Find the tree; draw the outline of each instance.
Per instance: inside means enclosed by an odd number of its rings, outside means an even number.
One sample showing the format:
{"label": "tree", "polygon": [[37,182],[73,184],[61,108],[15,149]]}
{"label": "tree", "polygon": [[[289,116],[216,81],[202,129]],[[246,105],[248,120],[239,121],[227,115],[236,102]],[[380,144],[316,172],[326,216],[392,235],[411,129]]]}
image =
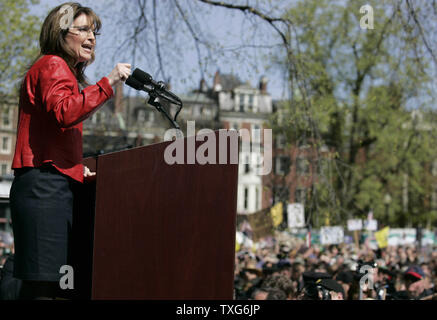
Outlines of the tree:
{"label": "tree", "polygon": [[[277,116],[272,119],[276,131],[286,135],[292,144],[305,140],[310,142],[315,153],[310,159],[314,172],[318,174],[314,179],[311,191],[312,197],[307,205],[315,215],[329,218],[335,223],[342,223],[348,218],[365,216],[372,209],[381,222],[404,225],[408,222],[416,223],[429,217],[433,180],[429,170],[437,155],[432,146],[436,141],[435,129],[423,121],[413,121],[410,104],[415,102],[414,109],[422,110],[422,114],[430,114],[421,95],[425,93],[431,79],[425,71],[429,60],[424,57],[426,47],[418,45],[421,35],[406,29],[401,12],[401,2],[371,2],[376,18],[374,30],[360,30],[359,1],[349,1],[345,6],[344,1],[305,1],[297,4],[288,11],[288,20],[293,22],[294,42],[298,52],[293,54],[296,68],[291,75],[296,93],[293,99],[285,104],[280,118],[287,120],[279,123]],[[386,215],[383,198],[390,193],[392,201]],[[331,151],[325,156],[320,151],[324,147]],[[326,219],[319,219],[317,223],[322,224]],[[406,189],[411,197],[405,197]]]}
{"label": "tree", "polygon": [[37,55],[37,42],[41,23],[36,16],[29,14],[29,6],[39,3],[39,1],[33,0],[4,0],[0,2],[0,32],[1,36],[0,41],[0,103],[14,103],[17,99],[16,83],[23,76],[27,67]]}

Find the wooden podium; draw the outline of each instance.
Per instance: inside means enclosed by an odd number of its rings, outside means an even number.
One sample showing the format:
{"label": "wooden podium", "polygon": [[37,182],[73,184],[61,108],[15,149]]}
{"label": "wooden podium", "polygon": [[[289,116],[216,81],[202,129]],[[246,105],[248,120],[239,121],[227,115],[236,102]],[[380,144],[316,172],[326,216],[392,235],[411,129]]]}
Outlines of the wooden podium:
{"label": "wooden podium", "polygon": [[[97,173],[95,182],[84,184],[76,197],[73,225],[73,263],[75,282],[74,299],[233,299],[238,163],[230,163],[230,152],[238,152],[238,132],[229,130],[226,148],[219,147],[219,132],[207,134],[208,140],[216,138],[216,164],[187,164],[187,145],[194,142],[197,150],[204,141],[195,141],[195,137],[183,138],[185,164],[167,164],[164,158],[165,149],[173,142],[165,142],[85,159],[84,164]],[[227,164],[218,164],[220,153],[227,150]],[[237,147],[229,142],[236,138]]]}

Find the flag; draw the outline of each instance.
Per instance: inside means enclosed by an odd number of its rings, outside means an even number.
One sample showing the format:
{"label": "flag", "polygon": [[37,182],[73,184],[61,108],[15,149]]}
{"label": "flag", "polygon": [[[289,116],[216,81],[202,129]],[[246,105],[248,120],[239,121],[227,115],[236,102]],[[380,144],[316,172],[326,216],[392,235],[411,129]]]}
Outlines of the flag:
{"label": "flag", "polygon": [[271,208],[270,212],[272,219],[274,228],[280,225],[282,223],[283,219],[283,206],[282,202],[280,202]]}
{"label": "flag", "polygon": [[375,238],[378,244],[378,247],[382,249],[383,248],[387,247],[388,243],[389,227],[386,227],[374,233],[375,237]]}

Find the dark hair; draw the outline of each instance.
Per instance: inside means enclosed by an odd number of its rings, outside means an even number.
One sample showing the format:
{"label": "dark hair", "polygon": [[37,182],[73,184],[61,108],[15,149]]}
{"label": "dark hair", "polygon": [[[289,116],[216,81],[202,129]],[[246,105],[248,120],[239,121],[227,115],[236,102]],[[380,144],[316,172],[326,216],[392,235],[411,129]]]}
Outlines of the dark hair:
{"label": "dark hair", "polygon": [[295,295],[295,291],[292,280],[287,277],[284,275],[269,275],[263,282],[261,287],[264,289],[273,288],[279,289],[286,294],[287,297],[291,297]]}
{"label": "dark hair", "polygon": [[93,10],[78,3],[74,2],[67,2],[52,9],[44,21],[41,29],[39,41],[40,45],[40,52],[38,56],[32,64],[36,62],[42,55],[55,55],[64,59],[72,72],[80,84],[85,85],[89,85],[84,74],[85,68],[93,62],[95,58],[94,51],[90,61],[81,62],[76,64],[76,57],[74,52],[66,44],[65,37],[68,32],[68,27],[63,29],[61,20],[65,16],[65,12],[62,10],[64,6],[69,6],[73,11],[73,20],[84,13],[89,19],[90,27],[93,27],[96,33],[101,27],[101,19],[95,14]]}
{"label": "dark hair", "polygon": [[284,291],[281,290],[276,288],[267,288],[269,289],[265,289],[268,293],[266,300],[286,300],[287,298],[287,296]]}

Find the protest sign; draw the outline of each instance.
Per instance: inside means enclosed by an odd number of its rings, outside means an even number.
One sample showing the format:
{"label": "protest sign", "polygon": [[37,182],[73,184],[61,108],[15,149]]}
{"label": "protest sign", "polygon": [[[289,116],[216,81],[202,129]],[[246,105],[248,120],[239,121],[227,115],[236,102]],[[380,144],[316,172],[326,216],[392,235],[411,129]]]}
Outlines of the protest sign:
{"label": "protest sign", "polygon": [[339,226],[333,226],[331,227],[322,227],[320,230],[320,241],[322,245],[337,244],[343,243],[344,241],[344,232],[343,227]]}
{"label": "protest sign", "polygon": [[363,227],[363,223],[361,219],[350,219],[347,221],[348,231],[352,231],[361,230]]}
{"label": "protest sign", "polygon": [[365,229],[368,231],[376,231],[377,229],[378,223],[377,225],[377,220],[371,219],[372,220],[367,220],[363,223],[365,223]]}
{"label": "protest sign", "polygon": [[392,246],[405,245],[414,245],[416,241],[416,229],[412,228],[395,228],[390,230],[388,238],[388,245]]}
{"label": "protest sign", "polygon": [[305,226],[304,212],[304,208],[303,204],[297,203],[293,203],[288,205],[287,209],[288,225],[289,228],[301,228]]}
{"label": "protest sign", "polygon": [[273,236],[273,224],[270,213],[266,210],[262,210],[246,216],[251,227],[253,232],[252,236],[252,240],[255,242],[265,237],[269,236]]}

